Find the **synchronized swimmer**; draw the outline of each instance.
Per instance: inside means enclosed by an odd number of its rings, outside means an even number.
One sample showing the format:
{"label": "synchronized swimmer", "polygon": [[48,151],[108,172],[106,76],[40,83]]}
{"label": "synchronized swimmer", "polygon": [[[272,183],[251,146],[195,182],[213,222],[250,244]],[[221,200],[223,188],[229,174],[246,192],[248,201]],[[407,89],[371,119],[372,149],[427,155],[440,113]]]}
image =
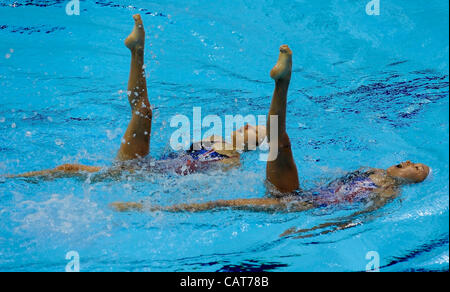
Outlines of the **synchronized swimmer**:
{"label": "synchronized swimmer", "polygon": [[[407,161],[384,169],[373,168],[354,171],[322,187],[310,190],[300,189],[297,167],[294,160],[289,137],[286,131],[286,119],[287,97],[292,71],[292,50],[286,45],[281,46],[278,61],[269,74],[276,83],[268,116],[278,116],[278,124],[273,126],[269,118],[266,126],[258,126],[248,125],[232,133],[229,143],[221,137],[214,136],[199,142],[193,143],[190,150],[170,155],[164,159],[150,162],[145,158],[149,155],[152,119],[152,112],[147,92],[144,64],[145,30],[139,14],[133,16],[135,24],[132,32],[124,42],[131,52],[131,65],[128,88],[132,117],[124,136],[117,157],[117,163],[105,171],[111,174],[123,171],[173,172],[184,175],[200,171],[206,171],[214,167],[234,167],[239,165],[241,151],[251,150],[267,139],[270,149],[277,149],[276,159],[267,162],[266,177],[269,187],[270,197],[249,199],[221,200],[196,204],[182,204],[165,207],[150,205],[140,202],[116,202],[111,205],[116,211],[159,211],[178,212],[182,211],[197,212],[223,208],[258,211],[298,212],[326,206],[353,203],[373,203],[374,208],[379,208],[397,196],[402,185],[423,182],[430,173],[430,168],[424,164]],[[75,164],[65,164],[52,169],[8,176],[12,178],[23,177],[65,177],[100,172],[104,167],[90,166]],[[277,135],[270,133],[274,126],[278,129]]]}

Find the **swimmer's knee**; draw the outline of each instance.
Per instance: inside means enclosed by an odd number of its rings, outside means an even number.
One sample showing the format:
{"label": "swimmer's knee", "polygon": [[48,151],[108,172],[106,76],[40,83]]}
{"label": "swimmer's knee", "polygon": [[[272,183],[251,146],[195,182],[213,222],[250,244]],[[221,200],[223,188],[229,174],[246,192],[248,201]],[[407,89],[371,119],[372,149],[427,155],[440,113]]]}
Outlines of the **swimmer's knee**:
{"label": "swimmer's knee", "polygon": [[151,108],[147,107],[140,107],[136,112],[139,116],[147,119],[151,120],[153,116],[152,116],[153,114]]}
{"label": "swimmer's knee", "polygon": [[279,139],[279,144],[278,146],[279,150],[291,150],[291,144],[289,136],[288,137],[287,133],[285,133],[281,135]]}
{"label": "swimmer's knee", "polygon": [[153,113],[151,109],[152,108],[147,107],[145,109],[144,107],[144,111],[143,113],[146,118],[151,119],[152,119],[153,115]]}

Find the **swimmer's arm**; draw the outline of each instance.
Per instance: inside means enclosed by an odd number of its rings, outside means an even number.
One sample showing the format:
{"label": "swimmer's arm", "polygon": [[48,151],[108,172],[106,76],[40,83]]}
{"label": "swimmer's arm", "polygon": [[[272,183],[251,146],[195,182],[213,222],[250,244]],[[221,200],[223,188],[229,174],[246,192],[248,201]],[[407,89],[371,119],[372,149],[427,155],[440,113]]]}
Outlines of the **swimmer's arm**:
{"label": "swimmer's arm", "polygon": [[296,238],[306,238],[312,236],[311,232],[317,231],[317,234],[323,235],[337,231],[352,228],[368,222],[375,219],[378,215],[373,212],[383,207],[399,195],[399,189],[392,187],[393,188],[382,189],[378,191],[375,191],[376,196],[371,201],[371,202],[364,210],[358,211],[348,216],[338,218],[331,222],[323,223],[311,228],[305,229],[290,228],[280,235],[282,237],[296,235]]}
{"label": "swimmer's arm", "polygon": [[225,208],[229,208],[237,210],[242,210],[260,212],[298,212],[308,210],[312,208],[312,205],[299,202],[291,202],[270,198],[259,198],[255,199],[220,200],[206,203],[182,204],[167,207],[157,206],[146,206],[141,203],[123,203],[117,202],[111,204],[111,207],[117,211],[121,212],[134,211],[148,211],[185,212],[201,212]]}
{"label": "swimmer's arm", "polygon": [[288,229],[281,234],[280,237],[289,236],[295,236],[296,239],[306,238],[317,235],[323,235],[341,230],[352,228],[364,224],[372,219],[370,215],[374,210],[378,209],[378,207],[373,206],[364,210],[356,212],[348,216],[337,218],[333,221],[325,223],[320,224],[311,228],[300,229],[293,227]]}
{"label": "swimmer's arm", "polygon": [[399,196],[400,195],[400,191],[398,187],[388,187],[386,188],[379,188],[381,189],[375,191],[376,197],[372,200],[373,204],[373,209],[378,209],[384,206],[392,200]]}
{"label": "swimmer's arm", "polygon": [[7,175],[6,178],[20,178],[43,177],[51,177],[55,178],[58,177],[73,176],[85,173],[94,173],[100,171],[103,167],[89,166],[77,164],[65,164],[52,169],[29,172],[21,174],[15,175]]}
{"label": "swimmer's arm", "polygon": [[220,162],[222,166],[224,171],[227,171],[232,169],[241,165],[240,157],[230,157],[232,158],[227,158],[219,161],[219,164]]}

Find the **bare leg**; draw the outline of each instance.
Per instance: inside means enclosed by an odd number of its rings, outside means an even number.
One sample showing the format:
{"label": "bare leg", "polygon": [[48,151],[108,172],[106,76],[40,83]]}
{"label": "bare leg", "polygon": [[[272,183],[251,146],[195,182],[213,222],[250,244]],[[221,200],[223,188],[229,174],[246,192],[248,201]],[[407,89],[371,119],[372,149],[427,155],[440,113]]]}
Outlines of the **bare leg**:
{"label": "bare leg", "polygon": [[[128,86],[129,100],[132,111],[132,118],[127,130],[123,138],[123,142],[120,148],[118,155],[118,160],[129,160],[146,156],[149,152],[149,145],[151,129],[152,112],[150,106],[147,95],[147,89],[145,77],[144,62],[144,53],[145,33],[140,15],[134,15],[135,25],[133,31],[125,41],[125,45],[130,49],[132,56],[130,73]],[[37,177],[41,176],[56,177],[67,176],[85,173],[92,173],[100,171],[101,167],[88,166],[76,164],[65,164],[52,169],[37,171],[16,175],[9,175],[8,178],[25,177]]]}
{"label": "bare leg", "polygon": [[139,14],[133,16],[135,21],[135,25],[132,32],[125,41],[125,45],[131,50],[131,65],[128,86],[129,101],[132,112],[132,117],[122,141],[117,157],[120,161],[129,160],[147,156],[149,153],[152,117],[152,112],[148,98],[146,81],[145,76],[144,57],[145,33],[142,20]]}
{"label": "bare leg", "polygon": [[52,169],[44,170],[25,173],[17,175],[8,175],[7,178],[19,178],[42,177],[56,177],[71,176],[79,174],[88,173],[94,173],[99,171],[102,169],[101,167],[89,166],[77,164],[65,164]]}
{"label": "bare leg", "polygon": [[268,118],[267,131],[270,145],[278,144],[278,154],[276,160],[267,162],[266,174],[267,180],[275,186],[277,190],[283,193],[291,193],[299,188],[298,172],[293,157],[290,140],[286,131],[286,118],[287,96],[292,70],[292,52],[287,45],[280,46],[280,53],[278,61],[270,73],[275,82],[275,88],[269,113],[269,117],[272,115],[278,115],[278,135],[277,139],[271,139],[270,132],[270,118]]}
{"label": "bare leg", "polygon": [[166,207],[156,206],[146,206],[141,203],[135,203],[131,202],[127,203],[117,202],[111,204],[111,207],[120,212],[137,211],[148,211],[185,212],[200,212],[223,208],[229,208],[237,210],[242,210],[260,212],[297,212],[311,209],[314,206],[303,202],[291,202],[288,200],[285,201],[280,199],[266,198],[258,198],[256,199],[219,200],[205,203],[183,204]]}

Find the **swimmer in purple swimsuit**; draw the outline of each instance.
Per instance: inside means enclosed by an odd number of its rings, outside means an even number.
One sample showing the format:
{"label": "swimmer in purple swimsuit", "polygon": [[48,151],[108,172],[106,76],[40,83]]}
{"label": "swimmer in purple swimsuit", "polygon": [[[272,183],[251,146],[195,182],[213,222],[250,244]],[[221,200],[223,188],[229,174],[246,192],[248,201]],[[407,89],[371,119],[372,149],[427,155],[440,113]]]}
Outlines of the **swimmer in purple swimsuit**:
{"label": "swimmer in purple swimsuit", "polygon": [[108,168],[75,164],[65,164],[52,169],[29,172],[17,175],[10,175],[6,177],[13,178],[45,177],[52,178],[78,176],[99,172],[103,170],[102,175],[112,176],[124,171],[139,171],[173,173],[185,175],[195,172],[209,169],[215,166],[227,168],[240,165],[240,153],[251,150],[255,150],[266,138],[266,126],[258,126],[246,125],[240,129],[233,132],[230,138],[230,142],[226,142],[222,137],[212,136],[202,141],[194,143],[189,151],[165,155],[161,160],[155,160],[147,157],[149,153],[152,121],[152,111],[148,97],[144,61],[145,32],[141,16],[137,14],[133,16],[135,22],[133,30],[124,43],[131,52],[131,65],[128,84],[128,97],[131,109],[132,117],[124,136],[117,157],[117,163],[112,167]]}
{"label": "swimmer in purple swimsuit", "polygon": [[[270,149],[278,149],[278,154],[275,160],[267,162],[266,174],[269,185],[270,197],[262,198],[227,200],[221,200],[204,203],[175,205],[166,207],[160,206],[149,206],[144,203],[113,203],[112,207],[119,211],[153,211],[157,210],[173,212],[185,211],[190,212],[198,212],[215,209],[226,208],[255,211],[269,211],[293,212],[309,210],[315,208],[348,204],[369,204],[374,208],[380,207],[396,197],[402,185],[423,182],[430,173],[430,168],[424,164],[407,161],[390,167],[386,170],[373,168],[365,171],[360,170],[352,172],[341,178],[334,181],[323,187],[311,190],[302,190],[299,186],[299,182],[297,168],[292,155],[290,140],[286,132],[286,117],[287,95],[292,69],[292,52],[288,46],[284,45],[280,47],[279,60],[270,73],[271,77],[275,80],[275,89],[270,109],[269,115],[278,115],[279,122],[277,139],[271,139],[270,131],[266,131]],[[266,128],[271,130],[270,121]]]}

